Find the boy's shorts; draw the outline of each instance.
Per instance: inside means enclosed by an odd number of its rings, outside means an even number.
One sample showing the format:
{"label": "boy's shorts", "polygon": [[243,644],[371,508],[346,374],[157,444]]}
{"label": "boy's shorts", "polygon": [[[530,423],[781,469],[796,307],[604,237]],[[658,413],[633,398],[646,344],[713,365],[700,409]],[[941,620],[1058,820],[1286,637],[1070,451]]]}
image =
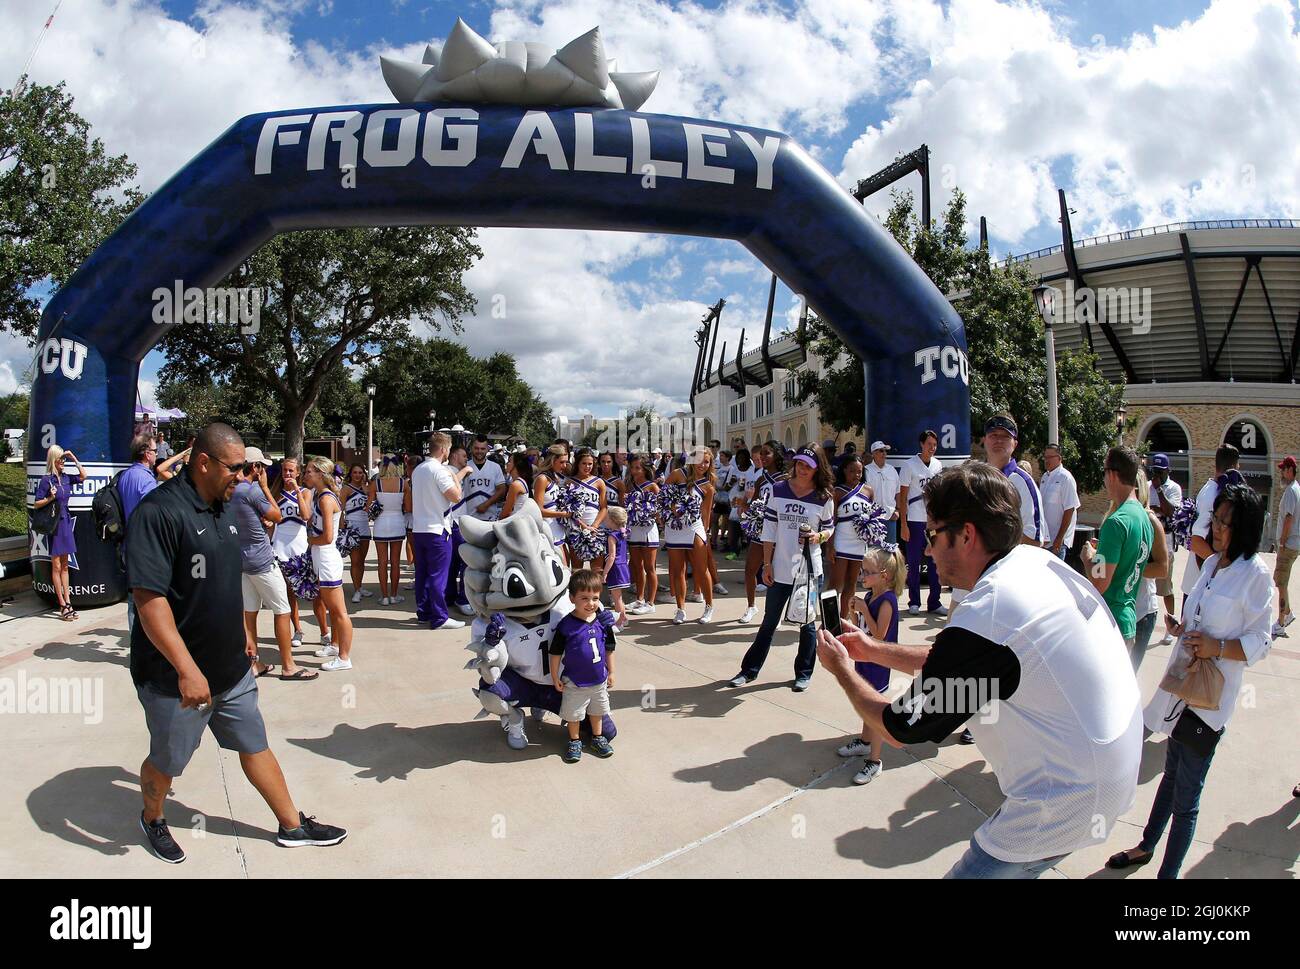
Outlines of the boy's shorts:
{"label": "boy's shorts", "polygon": [[568,722],[578,722],[585,716],[603,716],[611,713],[607,682],[589,687],[576,686],[568,677],[562,677],[564,688],[561,694],[561,719]]}

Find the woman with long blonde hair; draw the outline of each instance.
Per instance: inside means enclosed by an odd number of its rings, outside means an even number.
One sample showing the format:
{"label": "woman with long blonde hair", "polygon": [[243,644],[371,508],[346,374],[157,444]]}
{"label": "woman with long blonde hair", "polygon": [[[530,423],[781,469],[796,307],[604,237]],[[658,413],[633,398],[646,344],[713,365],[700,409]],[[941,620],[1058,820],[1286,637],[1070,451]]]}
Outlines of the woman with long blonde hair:
{"label": "woman with long blonde hair", "polygon": [[[56,445],[51,445],[47,452],[46,472],[38,484],[34,499],[33,510],[56,502],[55,531],[48,536],[48,550],[51,569],[51,580],[60,610],[60,618],[64,621],[74,621],[79,618],[71,603],[69,580],[69,557],[76,554],[74,523],[68,511],[72,485],[85,481],[86,472],[76,455]],[[78,477],[64,472],[65,463],[69,458],[77,465]]]}
{"label": "woman with long blonde hair", "polygon": [[[307,527],[313,516],[312,491],[302,485],[302,467],[296,458],[286,457],[281,461],[280,472],[273,490],[273,496],[282,515],[281,521],[273,526],[271,539],[273,552],[282,571],[298,556],[309,554]],[[291,643],[294,648],[299,648],[304,644],[298,599],[286,574],[285,579],[293,630]],[[322,648],[329,647],[331,642],[327,610],[318,598],[312,601],[312,607],[322,636]]]}
{"label": "woman with long blonde hair", "polygon": [[569,453],[566,447],[556,444],[547,448],[533,478],[533,496],[543,516],[550,524],[553,543],[560,549],[565,561],[569,565],[568,549],[566,542],[565,521],[572,517],[571,513],[555,508],[560,489],[564,486],[569,465]]}
{"label": "woman with long blonde hair", "polygon": [[314,509],[310,524],[308,542],[317,576],[318,600],[328,612],[335,642],[316,653],[327,660],[320,668],[324,671],[351,670],[350,656],[354,628],[347,611],[346,600],[342,589],[344,568],[342,557],[335,544],[342,512],[332,460],[316,455],[306,461],[304,480],[313,490]]}
{"label": "woman with long blonde hair", "polygon": [[[687,592],[686,566],[689,557],[706,608],[698,621],[706,624],[713,619],[713,584],[709,574],[707,530],[703,516],[706,509],[711,511],[715,488],[715,477],[712,467],[712,455],[708,448],[698,448],[682,465],[671,472],[664,483],[665,540],[669,553],[669,572],[670,584],[677,607],[673,622],[680,625],[686,621],[685,605]],[[692,494],[700,503],[700,509],[692,514],[686,504]]]}
{"label": "woman with long blonde hair", "polygon": [[402,544],[406,537],[406,519],[404,509],[409,500],[401,459],[389,453],[383,457],[379,476],[369,482],[367,515],[375,515],[371,532],[376,546],[378,562],[378,578],[381,592],[380,605],[398,604],[405,600],[400,594],[400,570],[402,558]]}

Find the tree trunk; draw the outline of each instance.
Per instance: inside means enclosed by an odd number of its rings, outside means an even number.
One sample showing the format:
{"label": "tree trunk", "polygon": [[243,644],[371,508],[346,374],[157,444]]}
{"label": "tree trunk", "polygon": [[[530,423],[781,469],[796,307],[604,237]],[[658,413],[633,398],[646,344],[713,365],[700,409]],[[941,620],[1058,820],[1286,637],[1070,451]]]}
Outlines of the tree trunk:
{"label": "tree trunk", "polygon": [[295,408],[285,405],[283,409],[283,420],[285,449],[285,456],[295,458],[301,461],[304,457],[305,423],[307,408]]}

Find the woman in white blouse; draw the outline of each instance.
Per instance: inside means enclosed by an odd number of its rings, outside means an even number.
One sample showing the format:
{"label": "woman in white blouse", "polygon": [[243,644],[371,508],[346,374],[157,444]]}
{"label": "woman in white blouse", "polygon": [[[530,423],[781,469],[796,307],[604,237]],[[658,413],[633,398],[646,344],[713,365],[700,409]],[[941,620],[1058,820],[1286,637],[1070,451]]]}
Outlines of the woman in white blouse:
{"label": "woman in white blouse", "polygon": [[1193,709],[1165,690],[1158,689],[1145,711],[1146,726],[1154,732],[1169,734],[1164,773],[1140,845],[1110,857],[1107,867],[1124,868],[1148,863],[1172,816],[1174,825],[1157,878],[1176,878],[1193,838],[1202,788],[1217,744],[1235,709],[1245,667],[1265,657],[1271,645],[1272,588],[1270,572],[1258,555],[1266,510],[1259,496],[1247,485],[1228,485],[1216,497],[1211,525],[1213,554],[1205,561],[1198,581],[1185,601],[1182,624],[1166,616],[1166,625],[1172,635],[1181,638],[1171,654],[1168,670],[1185,664],[1190,654],[1215,663],[1225,679],[1217,710]]}

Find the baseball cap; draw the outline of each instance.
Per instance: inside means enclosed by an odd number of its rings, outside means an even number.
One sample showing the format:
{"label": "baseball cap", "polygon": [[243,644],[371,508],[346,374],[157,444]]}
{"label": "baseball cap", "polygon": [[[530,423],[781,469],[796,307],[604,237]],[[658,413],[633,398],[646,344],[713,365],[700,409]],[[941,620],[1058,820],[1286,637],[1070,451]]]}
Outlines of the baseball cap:
{"label": "baseball cap", "polygon": [[833,449],[837,446],[835,441],[829,439],[822,442],[823,449]]}
{"label": "baseball cap", "polygon": [[265,456],[259,448],[252,446],[245,447],[245,463],[252,463],[257,462],[270,467],[274,463]]}
{"label": "baseball cap", "polygon": [[1152,455],[1150,461],[1151,467],[1155,469],[1170,470],[1170,461],[1167,454],[1159,452]]}
{"label": "baseball cap", "polygon": [[816,453],[810,446],[805,446],[797,451],[793,456],[793,460],[801,462],[814,469],[818,468],[818,462]]}
{"label": "baseball cap", "polygon": [[1293,470],[1297,469],[1297,461],[1295,457],[1287,454],[1278,465],[1279,468],[1289,468]]}
{"label": "baseball cap", "polygon": [[1018,428],[1014,419],[1004,415],[995,415],[986,421],[984,433],[987,434],[995,430],[1003,430],[1007,432],[1014,438],[1018,440],[1019,437]]}
{"label": "baseball cap", "polygon": [[878,450],[883,450],[888,451],[892,449],[884,441],[877,440],[872,443],[869,451],[874,452]]}

